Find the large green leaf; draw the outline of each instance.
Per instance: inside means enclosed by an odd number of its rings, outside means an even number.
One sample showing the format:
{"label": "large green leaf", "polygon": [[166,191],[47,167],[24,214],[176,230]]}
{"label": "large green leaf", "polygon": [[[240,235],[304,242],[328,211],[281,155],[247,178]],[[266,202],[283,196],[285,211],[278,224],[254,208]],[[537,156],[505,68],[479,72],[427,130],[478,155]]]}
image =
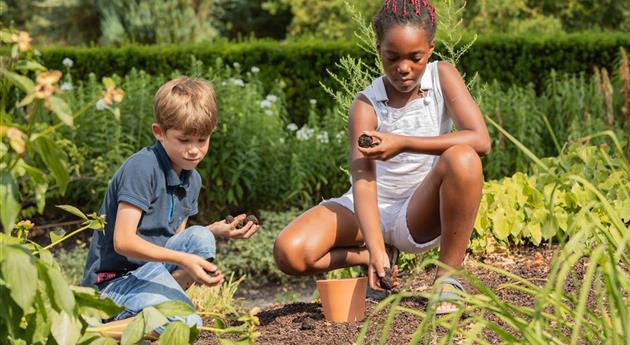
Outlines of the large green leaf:
{"label": "large green leaf", "polygon": [[33,303],[37,289],[37,272],[34,257],[25,249],[18,246],[10,245],[0,245],[0,247],[5,253],[5,258],[2,262],[1,266],[2,270],[2,277],[6,285],[10,291],[10,295],[15,302],[25,312],[29,311]]}
{"label": "large green leaf", "polygon": [[51,332],[51,318],[49,317],[46,305],[42,299],[42,293],[36,295],[35,304],[35,312],[29,315],[27,322],[27,334],[29,339],[29,343],[34,344],[45,344]]}
{"label": "large green leaf", "polygon": [[123,333],[121,338],[120,345],[133,345],[141,341],[143,337],[144,326],[144,322],[143,313],[140,313],[134,317],[134,318],[127,327]]}
{"label": "large green leaf", "polygon": [[2,73],[15,85],[23,91],[28,94],[32,93],[33,90],[35,86],[32,80],[27,77],[14,73],[6,71]]}
{"label": "large green leaf", "polygon": [[102,320],[107,319],[116,315],[124,310],[124,308],[117,305],[115,302],[108,298],[101,298],[99,293],[94,289],[79,287],[72,287],[76,302],[79,306],[79,313],[88,323],[97,324]]}
{"label": "large green leaf", "polygon": [[48,69],[47,68],[40,64],[34,61],[26,60],[28,61],[21,61],[16,64],[15,69],[17,70],[38,71],[45,71]]}
{"label": "large green leaf", "polygon": [[58,312],[54,310],[51,310],[52,320],[52,327],[51,332],[58,345],[76,345],[81,336],[81,331],[82,325],[79,319],[75,316],[65,312],[65,311]]}
{"label": "large green leaf", "polygon": [[59,149],[51,139],[45,136],[40,136],[35,140],[33,141],[34,147],[40,157],[44,162],[51,174],[59,185],[61,192],[65,193],[69,179],[69,174],[66,165],[67,158],[64,152]]}
{"label": "large green leaf", "polygon": [[23,169],[29,177],[35,193],[35,199],[39,213],[43,212],[45,206],[46,196],[46,192],[48,188],[48,180],[46,175],[39,169],[34,167],[27,164],[21,159],[18,164]]}
{"label": "large green leaf", "polygon": [[195,312],[193,308],[187,304],[181,301],[175,300],[164,302],[154,307],[159,311],[166,317],[179,316],[187,316]]}
{"label": "large green leaf", "polygon": [[57,115],[57,116],[64,124],[68,126],[73,127],[73,120],[72,111],[68,104],[61,98],[56,96],[52,96],[49,98],[50,110]]}
{"label": "large green leaf", "polygon": [[0,173],[0,220],[4,229],[7,233],[12,230],[20,210],[21,206],[19,199],[18,188],[12,175],[7,171],[3,169]]}
{"label": "large green leaf", "polygon": [[184,345],[189,344],[190,334],[190,328],[182,322],[177,321],[171,323],[167,326],[165,330],[160,337],[159,340],[161,344]]}
{"label": "large green leaf", "polygon": [[142,312],[144,320],[145,320],[144,325],[144,334],[147,334],[153,331],[157,328],[166,324],[168,321],[165,316],[154,307],[147,307]]}
{"label": "large green leaf", "polygon": [[52,297],[53,305],[57,307],[57,310],[62,310],[68,313],[72,313],[74,309],[75,305],[75,301],[74,296],[67,283],[64,279],[60,271],[51,267],[45,266],[46,268],[45,270],[52,287],[53,294]]}

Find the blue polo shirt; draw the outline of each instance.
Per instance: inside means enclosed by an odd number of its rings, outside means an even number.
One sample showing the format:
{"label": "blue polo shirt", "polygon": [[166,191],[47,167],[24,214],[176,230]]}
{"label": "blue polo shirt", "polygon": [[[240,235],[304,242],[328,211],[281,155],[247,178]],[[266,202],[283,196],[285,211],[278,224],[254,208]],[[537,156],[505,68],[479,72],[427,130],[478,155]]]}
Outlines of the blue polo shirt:
{"label": "blue polo shirt", "polygon": [[142,210],[142,215],[137,228],[137,234],[144,239],[159,246],[163,246],[185,219],[197,213],[197,201],[201,186],[201,178],[196,170],[188,171],[184,169],[179,177],[173,168],[169,158],[161,143],[157,142],[153,145],[146,147],[129,157],[114,175],[109,185],[100,213],[106,215],[106,223],[104,231],[94,231],[83,276],[82,285],[98,288],[96,284],[96,274],[103,272],[121,274],[134,270],[146,262],[122,256],[114,251],[113,236],[119,202],[126,202],[135,206]]}

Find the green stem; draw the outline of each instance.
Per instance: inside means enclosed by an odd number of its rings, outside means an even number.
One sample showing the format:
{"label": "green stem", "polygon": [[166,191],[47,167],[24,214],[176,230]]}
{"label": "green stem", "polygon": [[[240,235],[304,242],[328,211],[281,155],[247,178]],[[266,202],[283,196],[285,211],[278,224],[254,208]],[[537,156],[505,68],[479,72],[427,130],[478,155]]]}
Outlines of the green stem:
{"label": "green stem", "polygon": [[[56,241],[41,249],[43,250],[47,250],[64,241],[70,237],[71,237],[82,231],[89,228],[89,225],[86,225],[64,236]],[[36,254],[37,252],[33,253]]]}
{"label": "green stem", "polygon": [[[38,137],[46,135],[52,132],[65,125],[63,122],[60,122],[56,124],[48,127],[41,132],[34,134],[30,141],[35,141]],[[75,120],[78,118],[85,112],[92,107],[95,102],[91,102],[93,103],[89,103],[81,109],[74,114],[73,117]]]}

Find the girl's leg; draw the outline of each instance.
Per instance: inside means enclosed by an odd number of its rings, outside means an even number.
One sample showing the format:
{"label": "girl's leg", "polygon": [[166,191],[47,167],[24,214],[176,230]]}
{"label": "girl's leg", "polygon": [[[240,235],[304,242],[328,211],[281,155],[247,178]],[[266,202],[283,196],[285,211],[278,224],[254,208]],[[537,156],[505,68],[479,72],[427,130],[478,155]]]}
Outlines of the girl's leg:
{"label": "girl's leg", "polygon": [[[439,260],[452,267],[458,267],[463,261],[474,224],[481,197],[483,178],[481,161],[475,150],[468,145],[457,145],[450,148],[443,153],[437,163],[411,197],[407,211],[407,225],[414,240],[418,243],[425,243],[441,235]],[[446,272],[443,268],[438,268],[436,275],[441,276]]]}
{"label": "girl's leg", "polygon": [[278,236],[274,245],[274,258],[280,270],[291,275],[306,275],[329,271],[334,269],[367,264],[369,259],[367,249],[363,246],[364,242],[353,213],[344,207],[334,202],[327,202],[314,207],[297,218],[286,227]]}

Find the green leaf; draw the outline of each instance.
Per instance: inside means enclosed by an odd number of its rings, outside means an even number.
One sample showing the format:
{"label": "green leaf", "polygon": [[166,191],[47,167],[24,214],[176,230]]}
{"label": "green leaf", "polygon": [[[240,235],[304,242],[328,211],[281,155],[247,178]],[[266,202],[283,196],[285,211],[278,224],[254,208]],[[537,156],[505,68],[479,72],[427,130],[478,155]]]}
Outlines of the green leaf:
{"label": "green leaf", "polygon": [[32,103],[35,99],[35,94],[27,94],[17,105],[17,107],[23,107],[28,105]]}
{"label": "green leaf", "polygon": [[170,323],[165,330],[160,337],[159,340],[161,344],[185,345],[189,344],[190,332],[190,328],[183,323],[183,322],[178,321]]}
{"label": "green leaf", "polygon": [[118,342],[111,338],[107,337],[101,337],[94,335],[90,333],[85,333],[79,341],[78,345],[116,345],[119,343]]}
{"label": "green leaf", "polygon": [[6,233],[12,230],[20,210],[21,206],[19,199],[18,189],[13,177],[5,168],[0,173],[0,201],[1,205],[0,210],[0,220]]}
{"label": "green leaf", "polygon": [[155,306],[155,309],[162,313],[165,317],[182,316],[187,316],[195,312],[195,310],[187,304],[181,301],[175,300],[165,302],[161,303]]}
{"label": "green leaf", "polygon": [[35,86],[32,80],[27,77],[14,73],[6,71],[2,73],[15,85],[27,94],[31,94]]}
{"label": "green leaf", "polygon": [[498,240],[506,240],[510,234],[512,229],[511,228],[511,223],[505,213],[504,208],[497,208],[494,212],[489,218],[493,221],[493,231],[496,236]]}
{"label": "green leaf", "polygon": [[69,205],[56,205],[56,207],[61,209],[85,220],[88,220],[88,217],[81,211],[77,208],[73,206]]}
{"label": "green leaf", "polygon": [[52,141],[51,139],[45,136],[41,136],[32,142],[35,148],[35,149],[40,157],[44,162],[51,174],[59,185],[61,192],[64,193],[67,187],[69,179],[69,174],[65,165],[66,161],[66,154],[58,148]]}
{"label": "green leaf", "polygon": [[38,212],[43,212],[45,206],[46,196],[46,192],[48,188],[48,180],[45,174],[39,169],[32,166],[28,164],[22,160],[17,163],[28,175],[31,183],[35,192],[35,199],[37,204]]}
{"label": "green leaf", "polygon": [[59,228],[57,228],[49,233],[49,238],[50,236],[51,243],[53,243],[57,241],[62,238],[65,234],[65,232],[63,229]]}
{"label": "green leaf", "polygon": [[5,258],[2,263],[2,276],[6,285],[10,291],[10,295],[15,302],[25,313],[29,311],[33,303],[37,289],[37,270],[35,266],[35,258],[27,251],[21,247],[10,245],[12,246],[4,246],[0,247],[5,251]]}
{"label": "green leaf", "polygon": [[20,61],[15,67],[16,70],[39,71],[46,71],[47,69],[46,67],[34,61],[29,60],[27,61]]}
{"label": "green leaf", "polygon": [[67,283],[64,279],[61,273],[58,269],[41,265],[45,267],[45,271],[51,284],[52,289],[53,293],[51,300],[53,301],[53,306],[57,306],[56,310],[62,310],[68,313],[72,313],[74,309],[75,305],[75,301],[74,296]]}
{"label": "green leaf", "polygon": [[142,313],[145,321],[144,326],[144,334],[147,334],[155,330],[155,329],[168,323],[168,319],[160,312],[154,307],[150,306],[145,308]]}
{"label": "green leaf", "polygon": [[73,291],[75,299],[79,307],[79,313],[88,323],[97,324],[102,320],[110,318],[118,314],[124,310],[124,307],[118,306],[114,301],[109,298],[101,298],[99,293],[94,289],[82,287],[74,287],[70,287]]}
{"label": "green leaf", "polygon": [[46,306],[42,298],[42,294],[37,294],[35,301],[35,312],[31,314],[27,322],[27,331],[30,335],[29,343],[34,344],[39,344],[37,343],[45,344],[51,332],[51,319],[48,314]]}
{"label": "green leaf", "polygon": [[133,345],[139,342],[143,339],[144,321],[143,314],[141,313],[134,317],[134,318],[127,327],[122,335],[120,345]]}
{"label": "green leaf", "polygon": [[53,309],[51,310],[52,320],[52,327],[51,331],[56,342],[60,345],[76,345],[81,336],[81,331],[82,325],[77,317],[64,311],[58,312]]}
{"label": "green leaf", "polygon": [[108,77],[103,77],[102,80],[102,82],[106,88],[113,87],[115,87],[115,83],[113,79]]}
{"label": "green leaf", "polygon": [[49,98],[50,110],[55,113],[60,120],[69,127],[73,127],[73,120],[72,111],[66,102],[61,98],[56,96],[52,96]]}

